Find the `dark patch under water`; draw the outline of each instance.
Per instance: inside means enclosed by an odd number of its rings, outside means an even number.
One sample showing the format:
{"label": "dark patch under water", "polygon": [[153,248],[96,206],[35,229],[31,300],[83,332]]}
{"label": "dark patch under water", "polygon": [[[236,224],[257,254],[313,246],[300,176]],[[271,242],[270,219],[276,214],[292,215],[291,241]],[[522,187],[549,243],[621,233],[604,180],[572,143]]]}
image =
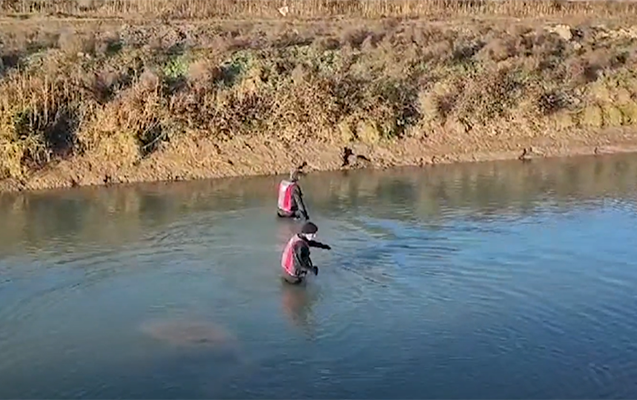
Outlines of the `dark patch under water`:
{"label": "dark patch under water", "polygon": [[489,163],[388,171],[312,174],[301,181],[313,221],[320,227],[318,240],[331,244],[332,251],[312,250],[313,259],[321,272],[302,287],[285,286],[278,277],[281,249],[299,225],[274,217],[277,177],[69,190],[0,196],[0,398],[628,398],[637,396],[637,261],[637,158],[629,156],[526,162]]}
{"label": "dark patch under water", "polygon": [[158,340],[163,341],[178,346],[186,346],[199,345],[203,344],[215,347],[224,347],[235,339],[222,329],[213,324],[204,321],[172,320],[159,320],[157,321],[147,321],[142,324],[140,328],[142,332]]}

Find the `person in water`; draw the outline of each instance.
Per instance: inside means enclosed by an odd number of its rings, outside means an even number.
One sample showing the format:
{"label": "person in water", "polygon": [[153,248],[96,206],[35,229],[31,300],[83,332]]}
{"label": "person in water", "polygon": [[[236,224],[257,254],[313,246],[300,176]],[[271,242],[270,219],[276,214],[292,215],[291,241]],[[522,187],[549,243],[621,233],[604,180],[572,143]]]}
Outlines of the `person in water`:
{"label": "person in water", "polygon": [[277,216],[284,218],[291,218],[309,220],[309,216],[303,200],[303,194],[298,183],[300,175],[300,170],[295,170],[291,172],[289,180],[282,180],[279,185],[278,190],[278,207]]}
{"label": "person in water", "polygon": [[309,271],[313,273],[318,276],[318,267],[314,266],[310,258],[310,247],[313,247],[331,250],[329,245],[318,242],[314,240],[318,231],[318,227],[313,222],[306,222],[302,228],[301,233],[295,234],[288,242],[282,254],[281,262],[281,266],[283,270],[283,277],[286,282],[293,284],[298,284],[302,282]]}

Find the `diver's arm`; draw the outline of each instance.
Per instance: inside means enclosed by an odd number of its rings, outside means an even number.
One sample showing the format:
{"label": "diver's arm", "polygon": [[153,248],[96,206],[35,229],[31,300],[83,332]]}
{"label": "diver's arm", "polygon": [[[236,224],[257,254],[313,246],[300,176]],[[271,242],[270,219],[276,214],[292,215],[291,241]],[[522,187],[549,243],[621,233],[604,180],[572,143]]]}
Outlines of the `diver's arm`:
{"label": "diver's arm", "polygon": [[320,248],[322,249],[331,250],[331,246],[328,245],[317,241],[312,240],[308,240],[307,242],[310,247]]}

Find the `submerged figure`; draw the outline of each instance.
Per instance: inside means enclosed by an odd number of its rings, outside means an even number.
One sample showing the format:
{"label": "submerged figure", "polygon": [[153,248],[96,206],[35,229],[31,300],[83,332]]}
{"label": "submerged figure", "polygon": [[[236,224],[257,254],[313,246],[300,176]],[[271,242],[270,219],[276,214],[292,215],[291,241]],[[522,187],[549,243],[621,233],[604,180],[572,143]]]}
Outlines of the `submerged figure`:
{"label": "submerged figure", "polygon": [[292,218],[309,220],[309,216],[303,200],[303,195],[300,187],[298,183],[300,172],[298,169],[291,172],[289,180],[284,180],[280,182],[278,190],[278,207],[277,216],[284,218]]}
{"label": "submerged figure", "polygon": [[286,282],[293,284],[298,284],[304,281],[305,276],[309,271],[318,276],[318,267],[314,266],[310,258],[310,247],[313,247],[331,250],[329,245],[318,242],[314,240],[318,231],[318,227],[313,222],[306,222],[302,228],[301,233],[295,235],[290,239],[285,248],[282,255],[281,264],[283,271],[283,277]]}
{"label": "submerged figure", "polygon": [[158,320],[156,321],[148,321],[141,325],[141,330],[145,333],[156,339],[167,342],[173,345],[182,346],[207,346],[217,348],[221,348],[235,345],[236,338],[220,327],[204,321],[174,320]]}

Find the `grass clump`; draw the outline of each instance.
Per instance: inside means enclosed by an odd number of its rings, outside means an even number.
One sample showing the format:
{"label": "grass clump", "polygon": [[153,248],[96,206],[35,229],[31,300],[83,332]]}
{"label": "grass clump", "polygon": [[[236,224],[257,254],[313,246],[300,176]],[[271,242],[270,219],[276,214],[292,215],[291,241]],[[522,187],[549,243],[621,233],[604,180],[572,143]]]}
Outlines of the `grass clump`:
{"label": "grass clump", "polygon": [[38,169],[49,163],[52,159],[71,156],[79,149],[76,133],[82,121],[83,107],[80,101],[66,88],[64,79],[52,80],[47,77],[17,75],[12,79],[3,79],[0,100],[0,147],[3,152],[0,156],[0,174],[7,176],[21,176],[24,168],[31,169]]}

